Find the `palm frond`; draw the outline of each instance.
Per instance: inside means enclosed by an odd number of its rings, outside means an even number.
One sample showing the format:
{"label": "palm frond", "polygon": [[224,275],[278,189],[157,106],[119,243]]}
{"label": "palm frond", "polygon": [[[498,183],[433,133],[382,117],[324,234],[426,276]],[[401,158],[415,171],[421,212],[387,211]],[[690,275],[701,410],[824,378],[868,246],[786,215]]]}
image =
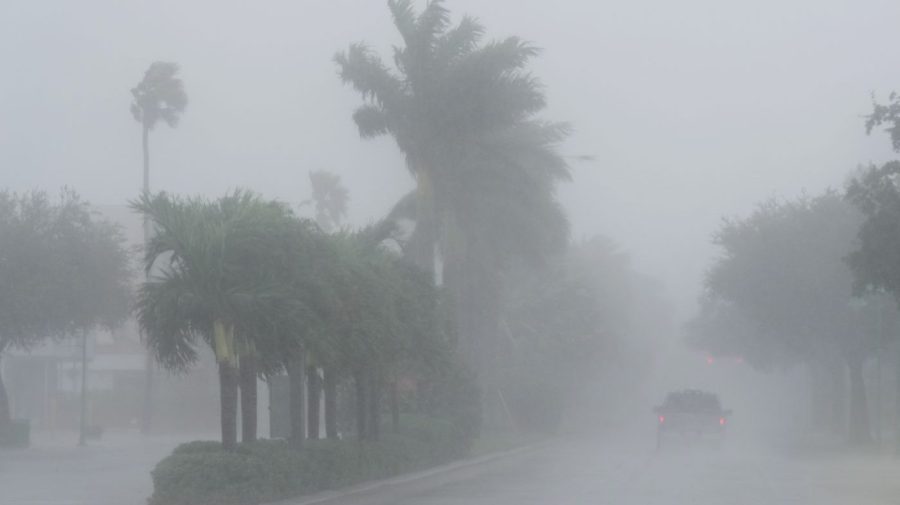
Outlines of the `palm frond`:
{"label": "palm frond", "polygon": [[449,30],[436,40],[434,53],[438,68],[451,66],[460,58],[469,54],[476,49],[485,32],[484,28],[476,19],[465,15],[457,26]]}
{"label": "palm frond", "polygon": [[388,106],[399,106],[403,91],[403,86],[400,80],[390,72],[378,56],[374,55],[365,45],[358,43],[351,45],[347,52],[339,53],[333,58],[340,68],[339,75],[343,82],[351,84],[364,98],[383,107]]}
{"label": "palm frond", "polygon": [[361,138],[371,138],[386,134],[390,131],[386,114],[381,108],[376,106],[367,104],[357,108],[353,115],[353,119],[357,125],[359,132]]}
{"label": "palm frond", "polygon": [[417,32],[416,14],[411,0],[388,0],[388,6],[390,11],[395,25],[407,45],[414,45]]}

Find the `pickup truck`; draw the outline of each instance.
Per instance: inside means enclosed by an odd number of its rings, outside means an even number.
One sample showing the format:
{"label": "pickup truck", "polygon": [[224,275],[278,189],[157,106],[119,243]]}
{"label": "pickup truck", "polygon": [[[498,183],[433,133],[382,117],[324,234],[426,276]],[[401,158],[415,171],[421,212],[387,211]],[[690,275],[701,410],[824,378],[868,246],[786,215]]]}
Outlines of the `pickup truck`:
{"label": "pickup truck", "polygon": [[662,405],[655,407],[654,411],[657,416],[657,448],[661,447],[665,438],[676,435],[683,437],[692,436],[698,438],[707,436],[714,437],[719,441],[723,438],[732,412],[722,409],[718,396],[712,393],[696,390],[684,390],[669,393]]}

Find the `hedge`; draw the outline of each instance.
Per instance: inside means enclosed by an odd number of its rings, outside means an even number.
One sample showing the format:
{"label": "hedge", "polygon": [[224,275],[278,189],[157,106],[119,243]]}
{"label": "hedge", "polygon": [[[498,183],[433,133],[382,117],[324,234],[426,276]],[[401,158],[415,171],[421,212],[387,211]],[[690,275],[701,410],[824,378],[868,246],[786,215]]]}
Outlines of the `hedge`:
{"label": "hedge", "polygon": [[402,433],[384,433],[378,442],[360,442],[353,440],[310,440],[300,449],[294,449],[284,440],[265,440],[239,445],[234,451],[224,451],[218,442],[197,441],[184,444],[176,448],[171,455],[160,461],[152,472],[154,491],[149,501],[149,505],[254,505],[321,491],[345,487],[365,481],[384,478],[448,462],[466,456],[471,443],[466,434],[449,422],[422,418],[404,419]]}

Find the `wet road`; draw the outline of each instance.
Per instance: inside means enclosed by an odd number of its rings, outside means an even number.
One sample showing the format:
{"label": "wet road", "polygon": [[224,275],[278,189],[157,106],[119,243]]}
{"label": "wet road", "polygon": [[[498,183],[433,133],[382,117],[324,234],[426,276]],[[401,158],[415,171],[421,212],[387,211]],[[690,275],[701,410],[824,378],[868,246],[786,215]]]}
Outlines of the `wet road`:
{"label": "wet road", "polygon": [[[463,471],[437,485],[414,490],[387,491],[346,501],[355,505],[529,505],[602,505],[721,505],[725,504],[768,505],[786,504],[840,505],[900,504],[900,463],[891,458],[866,455],[849,456],[832,453],[816,457],[791,455],[747,442],[730,441],[723,447],[680,445],[655,452],[651,440],[620,440],[600,442],[563,440],[533,451]],[[0,451],[0,505],[143,505],[152,489],[148,471],[181,440],[157,437],[110,437],[83,449],[70,444],[40,445],[27,451]]]}
{"label": "wet road", "polygon": [[358,503],[405,505],[528,505],[604,504],[615,505],[721,505],[725,504],[768,505],[785,504],[842,505],[900,504],[900,464],[889,457],[831,455],[812,457],[791,456],[781,451],[763,449],[752,444],[728,444],[721,448],[689,446],[670,447],[658,453],[645,444],[567,442],[558,444],[522,458],[489,468],[482,474],[447,483],[436,488],[406,496],[383,497]]}
{"label": "wet road", "polygon": [[49,437],[38,435],[32,447],[26,450],[0,450],[0,505],[145,505],[152,488],[149,472],[159,460],[172,451],[186,437],[143,437],[135,433],[109,433],[101,440],[91,442],[85,447],[77,447],[77,437],[73,434],[59,434]]}

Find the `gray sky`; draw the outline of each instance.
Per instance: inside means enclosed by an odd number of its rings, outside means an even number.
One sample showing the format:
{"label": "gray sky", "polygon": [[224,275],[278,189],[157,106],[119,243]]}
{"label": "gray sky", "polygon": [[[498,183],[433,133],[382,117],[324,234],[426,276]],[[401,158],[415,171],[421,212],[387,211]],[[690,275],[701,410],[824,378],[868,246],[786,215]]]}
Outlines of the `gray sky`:
{"label": "gray sky", "polygon": [[[772,196],[790,197],[840,184],[855,165],[892,156],[885,136],[865,137],[861,116],[869,111],[871,91],[884,98],[891,89],[900,89],[900,69],[891,50],[900,47],[900,1],[773,0],[599,1],[449,0],[447,5],[457,14],[467,12],[480,18],[493,38],[516,34],[545,48],[533,68],[546,84],[550,103],[547,119],[571,121],[577,130],[565,151],[596,156],[595,161],[575,166],[575,182],[560,188],[578,239],[599,233],[611,236],[633,255],[637,268],[663,279],[686,316],[713,251],[708,239],[723,215],[745,214],[757,201]],[[353,41],[364,39],[385,54],[397,40],[383,0],[153,1],[6,1],[0,2],[0,186],[18,190],[71,186],[97,204],[118,204],[137,194],[141,165],[139,125],[129,115],[130,90],[153,60],[178,61],[191,102],[177,130],[159,126],[151,138],[152,188],[213,195],[241,186],[294,203],[308,195],[307,170],[329,169],[342,175],[351,191],[351,220],[361,224],[381,216],[412,183],[391,140],[360,141],[349,115],[360,98],[340,84],[330,57]]]}

